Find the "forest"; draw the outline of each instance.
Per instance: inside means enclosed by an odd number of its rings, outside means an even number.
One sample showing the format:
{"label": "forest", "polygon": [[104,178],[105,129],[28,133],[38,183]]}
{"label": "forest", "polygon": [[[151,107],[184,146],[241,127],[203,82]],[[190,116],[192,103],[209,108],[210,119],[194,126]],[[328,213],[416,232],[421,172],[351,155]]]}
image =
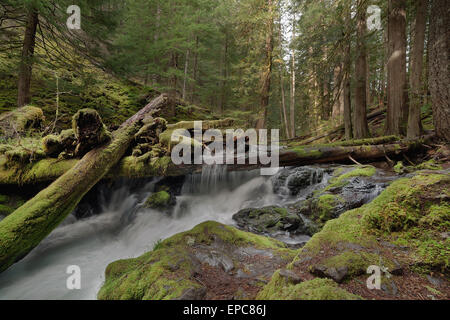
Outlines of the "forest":
{"label": "forest", "polygon": [[[203,300],[446,300],[450,298],[450,112],[449,57],[450,3],[445,0],[39,0],[0,0],[0,299]],[[279,140],[269,153],[277,156],[279,169],[270,177],[259,173],[268,163],[250,163],[251,151],[261,148],[245,134],[252,131],[277,133]],[[197,149],[214,155],[213,146],[226,144],[226,132],[235,132],[233,146],[244,145],[244,162],[208,165],[196,161]],[[180,145],[195,163],[175,164],[173,156]],[[210,141],[201,140],[209,128],[218,134]],[[203,126],[199,140],[195,134],[199,120]]]}

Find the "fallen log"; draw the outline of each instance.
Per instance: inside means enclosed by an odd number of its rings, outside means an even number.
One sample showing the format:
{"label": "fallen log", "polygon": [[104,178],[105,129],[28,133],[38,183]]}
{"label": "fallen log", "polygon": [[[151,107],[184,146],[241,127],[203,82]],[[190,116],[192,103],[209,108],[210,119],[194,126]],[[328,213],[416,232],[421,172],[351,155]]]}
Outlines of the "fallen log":
{"label": "fallen log", "polygon": [[90,151],[52,184],[0,222],[0,273],[24,257],[34,248],[73,211],[78,203],[89,190],[110,171],[123,156],[142,125],[142,121],[156,110],[167,104],[171,99],[165,95],[161,95],[134,116],[128,120],[116,131],[112,135],[111,141],[105,145]]}
{"label": "fallen log", "polygon": [[[283,140],[286,142],[289,142],[301,140],[301,141],[295,144],[300,145],[306,145],[316,141],[330,136],[344,130],[344,125],[341,125],[337,127],[318,135],[315,132],[314,136],[309,138],[305,139],[307,136],[300,137],[287,140]],[[382,115],[386,112],[386,109],[382,109],[373,112],[368,115],[367,116],[367,120],[370,121]]]}
{"label": "fallen log", "polygon": [[[424,137],[422,140],[408,141],[400,141],[394,136],[389,136],[362,140],[346,141],[329,144],[291,147],[280,151],[280,167],[330,163],[344,163],[353,162],[349,156],[358,161],[373,161],[409,152],[421,146],[428,137]],[[121,159],[103,178],[107,179],[124,178],[143,178],[159,176],[178,176],[202,171],[202,165],[174,165],[169,157],[153,158],[128,156]],[[28,165],[18,175],[17,172],[0,170],[0,185],[15,185],[19,184],[26,185],[53,181],[77,165],[78,160],[68,160],[44,159],[32,165]],[[226,166],[229,171],[249,170],[261,168],[261,164],[251,165],[247,163],[242,165],[236,164]]]}

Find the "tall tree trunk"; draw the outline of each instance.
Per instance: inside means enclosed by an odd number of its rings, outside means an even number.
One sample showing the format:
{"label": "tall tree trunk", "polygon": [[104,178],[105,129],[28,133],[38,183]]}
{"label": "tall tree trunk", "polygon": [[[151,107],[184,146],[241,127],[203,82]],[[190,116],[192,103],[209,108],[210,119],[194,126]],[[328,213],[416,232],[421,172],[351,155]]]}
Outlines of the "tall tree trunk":
{"label": "tall tree trunk", "polygon": [[351,10],[350,6],[347,6],[345,12],[345,22],[346,26],[345,30],[346,34],[343,35],[347,37],[345,45],[343,69],[343,88],[344,120],[345,136],[346,140],[351,140],[353,137],[352,116],[351,105],[351,85],[350,81],[351,69],[351,39],[350,41],[351,29],[350,25],[351,23]]}
{"label": "tall tree trunk", "polygon": [[335,126],[342,124],[343,98],[343,70],[342,63],[335,67],[333,75],[334,88],[332,97],[333,99],[332,116],[332,120]]}
{"label": "tall tree trunk", "polygon": [[409,112],[407,137],[412,139],[421,135],[421,113],[422,97],[421,99],[422,89],[421,85],[422,83],[424,46],[426,25],[426,21],[428,5],[428,0],[417,0],[416,5],[416,12],[414,36],[411,58],[410,87]]}
{"label": "tall tree trunk", "polygon": [[193,79],[191,91],[191,100],[194,104],[195,102],[195,98],[197,85],[198,79],[198,58],[199,42],[199,38],[200,37],[196,36],[195,46],[193,66]]}
{"label": "tall tree trunk", "polygon": [[[291,138],[289,127],[289,122],[287,117],[286,104],[285,94],[284,77],[284,65],[283,62],[279,63],[279,73],[280,91],[281,103],[280,108],[281,120],[283,124],[285,131],[286,137],[287,139]],[[280,13],[278,22],[279,26],[279,36],[280,56],[278,60],[283,61],[283,52],[282,45],[283,41],[282,32],[282,26],[281,15]]]}
{"label": "tall tree trunk", "polygon": [[38,22],[38,12],[36,8],[30,8],[27,15],[27,19],[22,51],[20,67],[19,68],[18,91],[18,107],[21,107],[30,103],[31,101],[31,94],[30,89],[31,85],[32,71],[33,62],[35,46],[36,31]]}
{"label": "tall tree trunk", "polygon": [[356,78],[355,91],[354,124],[354,138],[359,139],[369,137],[369,132],[367,120],[367,96],[366,91],[367,83],[367,53],[365,41],[366,29],[366,5],[363,5],[360,0],[358,3],[357,22],[357,51],[358,55],[356,59],[355,68],[355,80]]}
{"label": "tall tree trunk", "polygon": [[353,137],[352,116],[351,107],[351,94],[350,81],[349,76],[350,78],[350,74],[349,72],[345,74],[344,91],[343,93],[344,97],[344,118],[345,136],[346,140],[351,140]]}
{"label": "tall tree trunk", "polygon": [[267,125],[268,110],[270,94],[271,79],[273,56],[273,13],[272,0],[267,0],[267,4],[268,10],[269,20],[267,24],[266,38],[265,51],[265,60],[264,67],[262,71],[262,84],[260,98],[260,116],[256,125],[256,129],[261,129],[266,127]]}
{"label": "tall tree trunk", "polygon": [[[296,84],[295,63],[295,49],[293,45],[292,44],[291,57],[291,82],[290,87],[291,85],[290,98],[290,126],[291,133],[290,135],[292,139],[296,136],[295,117],[295,96]],[[294,13],[292,25],[293,29],[292,34],[293,39],[295,39],[295,15]]]}
{"label": "tall tree trunk", "polygon": [[286,136],[287,140],[291,138],[290,133],[289,126],[286,109],[285,90],[284,85],[283,68],[280,64],[280,78],[279,76],[280,86],[281,106],[280,115],[281,113],[281,119],[285,129]]}
{"label": "tall tree trunk", "polygon": [[450,96],[449,73],[449,65],[450,37],[449,33],[450,27],[450,7],[447,0],[432,0],[432,7],[430,19],[430,33],[429,56],[429,86],[431,94],[434,124],[436,133],[438,137],[448,142],[450,141]]}
{"label": "tall tree trunk", "polygon": [[408,116],[407,97],[407,84],[406,61],[406,0],[389,0],[388,21],[388,61],[387,66],[388,78],[387,91],[388,98],[386,130],[387,134],[398,135],[404,135],[406,132]]}
{"label": "tall tree trunk", "polygon": [[228,71],[227,73],[228,55],[228,33],[225,29],[225,34],[223,46],[223,52],[221,64],[221,73],[222,79],[221,79],[220,100],[220,113],[223,114],[226,103],[226,91],[227,79]]}
{"label": "tall tree trunk", "polygon": [[190,54],[190,50],[188,49],[187,48],[185,60],[184,77],[183,85],[182,98],[184,100],[186,100],[187,81],[188,77],[189,59]]}

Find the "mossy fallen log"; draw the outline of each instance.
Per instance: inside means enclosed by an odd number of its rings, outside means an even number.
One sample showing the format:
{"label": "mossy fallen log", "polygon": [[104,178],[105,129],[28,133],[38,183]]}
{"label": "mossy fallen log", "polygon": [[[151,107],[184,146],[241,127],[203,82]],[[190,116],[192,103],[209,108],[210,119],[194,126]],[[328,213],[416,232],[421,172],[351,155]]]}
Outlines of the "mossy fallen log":
{"label": "mossy fallen log", "polygon": [[[346,163],[351,162],[350,158],[359,161],[373,161],[387,157],[394,157],[418,149],[423,144],[423,140],[407,141],[408,140],[398,141],[393,137],[379,138],[349,142],[320,145],[291,147],[280,151],[280,167],[330,163]],[[202,171],[202,165],[177,165],[173,164],[170,157],[151,158],[149,154],[140,157],[128,156],[121,159],[103,178],[111,179],[118,178],[142,178],[158,176],[178,176]],[[53,181],[77,165],[78,161],[73,159],[69,160],[45,159],[33,164],[27,164],[20,168],[9,168],[2,164],[6,159],[0,156],[0,185],[26,185]],[[233,171],[257,169],[263,167],[261,164],[251,165],[247,163],[228,165],[228,170]],[[390,141],[385,144],[366,144],[369,143],[381,143],[385,141]]]}
{"label": "mossy fallen log", "polygon": [[13,137],[17,135],[21,135],[35,131],[40,130],[44,122],[45,118],[42,110],[39,108],[31,106],[25,106],[9,112],[4,113],[0,115],[0,136],[5,138],[9,138]]}
{"label": "mossy fallen log", "polygon": [[[161,95],[144,108],[145,112],[141,111],[127,121],[116,131],[112,135],[111,141],[105,145],[90,151],[52,184],[0,222],[0,273],[24,257],[34,248],[60,223],[74,210],[76,206],[86,193],[114,167],[122,158],[142,125],[142,121],[156,108],[164,106],[169,100],[167,96]],[[38,172],[33,166],[31,169],[37,176]]]}

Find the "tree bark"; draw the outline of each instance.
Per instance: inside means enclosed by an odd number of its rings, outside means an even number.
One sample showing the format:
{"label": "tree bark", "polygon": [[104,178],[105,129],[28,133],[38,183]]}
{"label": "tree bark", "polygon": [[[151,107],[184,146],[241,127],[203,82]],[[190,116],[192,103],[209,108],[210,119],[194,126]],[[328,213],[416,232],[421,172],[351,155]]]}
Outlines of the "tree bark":
{"label": "tree bark", "polygon": [[366,93],[367,81],[367,52],[365,43],[366,25],[366,6],[359,3],[358,5],[357,20],[357,52],[358,54],[355,65],[355,79],[356,77],[355,91],[354,122],[353,121],[354,137],[357,139],[365,138],[369,136],[369,132],[367,120],[367,97]]}
{"label": "tree bark", "polygon": [[449,71],[450,33],[449,35],[450,25],[450,7],[447,0],[433,0],[430,21],[431,21],[430,28],[429,61],[429,87],[431,94],[434,124],[436,135],[440,138],[448,142],[450,141],[450,96]]}
{"label": "tree bark", "polygon": [[[291,59],[291,82],[290,103],[290,129],[291,131],[290,138],[294,138],[296,136],[295,117],[295,96],[296,84],[295,63],[295,49],[293,45],[292,44]],[[293,27],[292,36],[294,40],[295,38],[295,15],[294,13],[292,27]]]}
{"label": "tree bark", "polygon": [[388,100],[386,130],[387,134],[405,135],[406,131],[408,118],[407,95],[406,53],[406,0],[389,0],[388,21],[388,40],[387,89]]}
{"label": "tree bark", "polygon": [[18,107],[21,107],[30,103],[31,101],[31,94],[30,89],[31,85],[32,71],[33,62],[35,46],[36,32],[39,17],[37,9],[31,8],[28,12],[22,51],[20,67],[19,68],[18,91]]}
{"label": "tree bark", "polygon": [[285,92],[284,83],[283,72],[283,68],[280,64],[280,75],[279,79],[280,83],[281,106],[281,116],[283,124],[285,129],[286,137],[287,139],[291,138],[290,133],[289,126],[286,109]]}
{"label": "tree bark", "polygon": [[187,81],[188,77],[189,59],[190,51],[191,50],[187,49],[185,59],[184,79],[183,84],[182,99],[184,100],[186,99]]}
{"label": "tree bark", "polygon": [[343,71],[343,102],[344,108],[343,112],[344,116],[344,120],[345,136],[346,140],[351,140],[353,137],[352,114],[351,105],[351,85],[350,81],[351,69],[351,42],[350,38],[351,30],[350,31],[351,16],[350,7],[347,5],[345,13],[346,34],[343,35],[347,37],[345,44],[344,54]]}
{"label": "tree bark", "polygon": [[[295,165],[304,165],[318,163],[348,163],[348,154],[357,160],[375,160],[378,158],[384,158],[386,150],[386,156],[400,154],[421,145],[421,140],[411,141],[397,141],[399,137],[393,136],[387,136],[360,140],[346,141],[338,143],[318,145],[304,146],[296,144],[284,150],[280,151],[280,167]],[[156,162],[147,164],[144,166],[135,166],[136,160],[132,157],[125,157],[102,178],[106,179],[155,177],[170,176],[179,176],[202,171],[202,165],[176,165],[171,162],[169,157],[159,158]],[[61,160],[51,171],[37,170],[42,175],[33,177],[33,181],[28,181],[22,180],[21,183],[27,185],[33,182],[46,182],[53,181],[66,174],[79,165],[82,160]],[[261,164],[253,165],[246,164],[242,165],[236,164],[227,165],[228,171],[239,170],[249,170],[263,167]],[[0,170],[0,185],[17,185],[17,182],[9,181],[5,181],[3,173]],[[32,171],[33,167],[27,167],[26,170]],[[33,165],[34,166],[40,166],[39,162]],[[23,175],[28,176],[28,174],[25,170]],[[2,224],[0,221],[0,231]]]}
{"label": "tree bark", "polygon": [[19,208],[10,215],[0,222],[0,272],[4,271],[14,263],[22,259],[34,248],[56,227],[72,212],[83,197],[98,181],[102,179],[115,164],[122,158],[141,126],[142,120],[156,109],[168,104],[168,97],[162,94],[134,116],[126,121],[113,135],[111,142],[104,146],[90,151],[68,171],[49,186]]}
{"label": "tree bark", "polygon": [[273,13],[272,0],[267,0],[268,13],[269,17],[268,18],[266,34],[265,53],[265,59],[264,66],[262,72],[262,81],[260,101],[260,118],[256,126],[256,129],[261,129],[266,127],[267,125],[268,110],[270,95],[271,78],[273,57]]}
{"label": "tree bark", "polygon": [[416,5],[416,12],[414,36],[411,59],[410,86],[409,112],[407,137],[412,139],[421,135],[421,113],[422,97],[421,99],[422,89],[421,84],[422,84],[424,45],[425,37],[426,21],[428,5],[428,0],[417,0]]}

